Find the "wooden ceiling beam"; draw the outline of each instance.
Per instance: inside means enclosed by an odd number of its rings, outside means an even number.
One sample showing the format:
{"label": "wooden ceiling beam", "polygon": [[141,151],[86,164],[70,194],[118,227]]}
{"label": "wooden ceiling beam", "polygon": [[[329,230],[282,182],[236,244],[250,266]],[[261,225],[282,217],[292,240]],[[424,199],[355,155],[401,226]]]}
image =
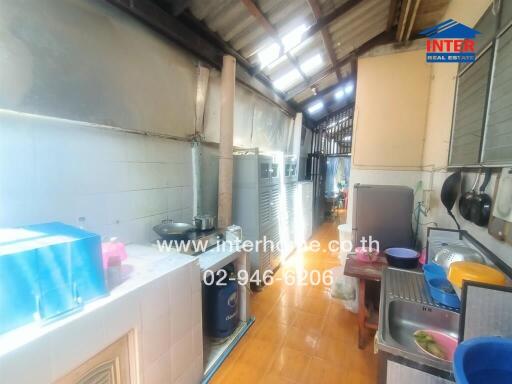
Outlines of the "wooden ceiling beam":
{"label": "wooden ceiling beam", "polygon": [[[332,39],[330,33],[327,28],[327,26],[321,29],[321,32],[325,47],[332,65],[336,63],[337,59],[334,50]],[[313,12],[316,21],[318,21],[322,16],[321,8],[317,0],[307,0]],[[336,69],[336,75],[339,82],[341,79],[341,74],[339,68]]]}
{"label": "wooden ceiling beam", "polygon": [[403,0],[400,13],[397,31],[396,38],[397,42],[405,42],[409,40],[416,20],[417,15],[421,0]]}
{"label": "wooden ceiling beam", "polygon": [[387,26],[386,30],[391,30],[391,29],[394,25],[396,20],[396,16],[398,7],[398,0],[390,0],[390,5],[388,17]]}
{"label": "wooden ceiling beam", "polygon": [[349,0],[338,7],[330,13],[318,19],[316,23],[314,24],[304,33],[303,38],[305,39],[312,36],[316,33],[320,31],[334,21],[345,14],[356,6],[363,2],[361,0]]}
{"label": "wooden ceiling beam", "polygon": [[252,16],[256,18],[258,22],[273,39],[282,47],[282,42],[281,44],[280,38],[277,31],[260,9],[252,0],[241,0],[244,5]]}
{"label": "wooden ceiling beam", "polygon": [[351,74],[355,79],[357,76],[357,59],[354,59],[351,63]]}
{"label": "wooden ceiling beam", "polygon": [[403,0],[401,6],[401,8],[398,23],[396,34],[396,39],[398,42],[402,41],[405,31],[406,28],[408,15],[411,7],[411,4],[413,0]]}
{"label": "wooden ceiling beam", "polygon": [[[325,16],[321,17],[303,33],[302,38],[303,41],[311,37],[317,33],[325,28],[327,28],[329,24],[333,22],[340,17],[362,2],[362,0],[348,0],[348,1],[335,9],[330,13]],[[264,70],[264,68],[261,68],[253,73],[258,74]],[[279,60],[280,56],[279,58],[274,61]],[[246,1],[248,0],[241,0]]]}
{"label": "wooden ceiling beam", "polygon": [[[340,83],[338,82],[325,88],[317,92],[317,94],[310,97],[298,103],[297,104],[297,108],[302,110],[306,108],[313,100],[317,98],[321,98],[328,95],[340,87]],[[350,76],[343,79],[341,80],[346,81],[353,81],[355,80],[355,76]]]}
{"label": "wooden ceiling beam", "polygon": [[409,40],[415,23],[417,16],[418,11],[421,1],[422,0],[415,0],[415,3],[413,7],[411,16],[408,25],[404,41],[408,41]]}
{"label": "wooden ceiling beam", "polygon": [[[329,67],[318,73],[312,77],[311,82],[311,87],[313,87],[319,83],[322,80],[331,74],[336,71],[336,69],[342,67],[354,59],[354,54],[346,55],[345,58],[335,63],[335,65]],[[286,92],[286,99],[289,100],[291,99],[308,88],[308,87],[299,84],[299,85]]]}
{"label": "wooden ceiling beam", "polygon": [[[394,41],[395,30],[385,31],[371,39],[349,53],[342,59],[336,62],[336,64],[325,69],[311,78],[311,86],[315,86],[319,82],[332,73],[338,68],[340,68],[354,60],[357,60],[357,57],[367,52],[376,46],[390,43]],[[306,89],[307,87],[303,85],[299,85],[286,92],[286,99],[289,100]]]}
{"label": "wooden ceiling beam", "polygon": [[[224,41],[220,35],[210,30],[204,22],[196,19],[188,10],[179,15],[178,20],[212,44],[226,53],[235,57],[238,63],[242,64],[250,73],[253,73],[255,69],[251,63],[230,45]],[[263,74],[260,75],[270,84],[270,80]]]}
{"label": "wooden ceiling beam", "polygon": [[170,10],[173,16],[176,17],[183,13],[183,12],[191,6],[191,0],[157,0],[157,3],[167,6]]}
{"label": "wooden ceiling beam", "polygon": [[[258,5],[251,0],[241,0],[249,12],[272,38],[280,47],[280,52],[279,57],[283,53],[285,48],[278,33],[278,32],[261,10]],[[300,67],[300,65],[294,56],[289,52],[284,52],[288,59],[299,73],[305,82],[309,84],[309,79]]]}

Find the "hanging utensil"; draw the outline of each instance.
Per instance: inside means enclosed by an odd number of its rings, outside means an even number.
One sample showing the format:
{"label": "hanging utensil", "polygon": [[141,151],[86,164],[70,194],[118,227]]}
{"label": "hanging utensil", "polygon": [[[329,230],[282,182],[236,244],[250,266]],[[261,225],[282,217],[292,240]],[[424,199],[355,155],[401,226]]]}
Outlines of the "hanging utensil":
{"label": "hanging utensil", "polygon": [[462,216],[467,220],[471,220],[471,208],[473,200],[477,194],[476,189],[480,176],[482,170],[480,170],[476,177],[473,185],[470,191],[461,196],[459,200],[459,211]]}
{"label": "hanging utensil", "polygon": [[485,172],[484,180],[479,190],[479,194],[472,199],[471,212],[471,221],[477,225],[482,227],[487,226],[491,213],[492,199],[485,191],[485,190],[490,180],[492,170],[488,167]]}
{"label": "hanging utensil", "polygon": [[452,174],[444,181],[441,192],[441,200],[443,204],[447,210],[448,215],[453,219],[458,229],[460,230],[460,226],[458,222],[452,212],[453,207],[458,197],[460,191],[461,173],[460,171],[457,171]]}

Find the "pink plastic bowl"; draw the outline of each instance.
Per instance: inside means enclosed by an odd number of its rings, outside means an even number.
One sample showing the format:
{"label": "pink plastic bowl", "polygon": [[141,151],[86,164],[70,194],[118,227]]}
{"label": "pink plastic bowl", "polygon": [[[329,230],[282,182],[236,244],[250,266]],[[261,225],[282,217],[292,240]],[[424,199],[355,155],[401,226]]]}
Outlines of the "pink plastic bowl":
{"label": "pink plastic bowl", "polygon": [[[453,356],[458,344],[458,340],[457,339],[446,334],[445,333],[433,330],[421,330],[432,337],[445,354],[448,359],[441,359],[422,348],[415,340],[416,344],[420,350],[434,358],[451,362],[453,361]],[[414,338],[414,334],[410,336]]]}

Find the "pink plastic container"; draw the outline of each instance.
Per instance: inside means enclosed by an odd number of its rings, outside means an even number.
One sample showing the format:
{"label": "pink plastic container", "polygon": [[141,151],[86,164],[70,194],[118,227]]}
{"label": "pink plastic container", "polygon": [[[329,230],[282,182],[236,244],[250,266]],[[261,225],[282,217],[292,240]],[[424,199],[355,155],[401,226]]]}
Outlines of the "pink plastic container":
{"label": "pink plastic container", "polygon": [[419,262],[421,265],[425,265],[426,263],[426,248],[423,248],[420,254]]}
{"label": "pink plastic container", "polygon": [[111,265],[120,265],[123,261],[127,259],[127,256],[124,243],[115,241],[110,241],[108,242],[103,242],[102,247],[103,267],[105,270]]}
{"label": "pink plastic container", "polygon": [[356,260],[362,261],[365,262],[372,262],[377,261],[380,255],[380,253],[372,248],[356,247],[355,250],[355,256]]}

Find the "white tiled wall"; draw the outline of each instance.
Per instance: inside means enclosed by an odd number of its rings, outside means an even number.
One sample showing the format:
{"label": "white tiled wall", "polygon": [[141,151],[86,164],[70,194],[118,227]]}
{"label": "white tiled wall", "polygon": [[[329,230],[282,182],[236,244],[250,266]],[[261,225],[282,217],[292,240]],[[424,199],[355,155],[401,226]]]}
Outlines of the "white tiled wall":
{"label": "white tiled wall", "polygon": [[107,237],[115,236],[126,242],[142,242],[156,238],[151,228],[166,217],[190,222],[193,214],[192,171],[191,144],[184,142],[107,130],[76,122],[17,114],[13,112],[0,111],[0,226],[14,226],[58,220],[76,226],[80,217],[85,217],[85,228]]}
{"label": "white tiled wall", "polygon": [[[196,384],[201,381],[203,374],[203,355],[200,280],[195,277],[199,274],[199,265],[195,262],[189,262],[141,287],[112,300],[108,304],[90,311],[84,311],[75,318],[20,348],[0,357],[0,382],[22,384],[47,384],[60,378],[129,332],[134,330],[140,370],[140,383],[145,384],[160,384],[165,383]],[[171,332],[176,324],[180,324],[180,334]]]}

